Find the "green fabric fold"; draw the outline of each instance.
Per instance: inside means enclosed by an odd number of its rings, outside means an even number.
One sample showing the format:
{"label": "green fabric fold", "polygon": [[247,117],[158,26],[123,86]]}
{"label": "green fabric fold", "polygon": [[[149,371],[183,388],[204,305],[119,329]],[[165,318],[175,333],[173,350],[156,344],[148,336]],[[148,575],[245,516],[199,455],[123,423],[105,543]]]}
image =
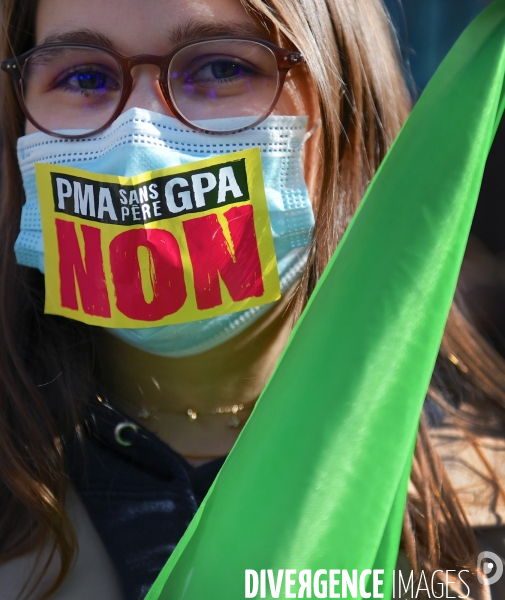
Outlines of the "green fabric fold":
{"label": "green fabric fold", "polygon": [[383,597],[391,597],[391,579],[397,555],[409,472],[419,419],[454,291],[489,150],[503,110],[505,62],[505,0],[497,0],[466,30],[429,84],[373,181],[360,208],[319,283],[251,417],[194,520],[149,593],[146,600],[236,600],[244,597],[245,569],[309,569],[384,570]]}

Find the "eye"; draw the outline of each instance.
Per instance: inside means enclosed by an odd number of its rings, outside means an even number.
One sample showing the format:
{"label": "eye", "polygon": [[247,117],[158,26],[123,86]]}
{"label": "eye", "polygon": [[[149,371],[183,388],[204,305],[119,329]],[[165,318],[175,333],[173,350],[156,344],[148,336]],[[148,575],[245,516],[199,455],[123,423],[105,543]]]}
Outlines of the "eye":
{"label": "eye", "polygon": [[120,84],[117,77],[107,73],[107,69],[92,66],[84,65],[72,69],[59,78],[54,86],[72,92],[88,94],[95,93],[104,94],[110,91],[116,91],[120,89]]}
{"label": "eye", "polygon": [[254,76],[256,71],[253,66],[233,57],[217,57],[213,58],[208,58],[199,60],[185,71],[186,79],[186,83],[219,83],[217,84],[231,83],[235,81]]}
{"label": "eye", "polygon": [[240,76],[240,75],[244,73],[244,69],[242,69],[240,65],[235,62],[231,61],[217,61],[208,66],[206,70],[210,70],[213,77],[217,79],[222,79]]}
{"label": "eye", "polygon": [[106,77],[103,73],[89,72],[84,72],[73,76],[67,80],[67,83],[73,85],[82,89],[98,89],[106,87]]}

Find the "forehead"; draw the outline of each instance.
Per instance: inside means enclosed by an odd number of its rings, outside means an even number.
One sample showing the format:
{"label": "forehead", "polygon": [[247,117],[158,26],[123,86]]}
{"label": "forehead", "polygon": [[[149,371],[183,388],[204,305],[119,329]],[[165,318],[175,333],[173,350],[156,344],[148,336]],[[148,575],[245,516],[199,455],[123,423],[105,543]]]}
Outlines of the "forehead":
{"label": "forehead", "polygon": [[55,41],[60,37],[69,40],[68,35],[74,32],[88,32],[108,40],[115,49],[124,55],[147,54],[164,54],[177,44],[192,38],[216,35],[256,35],[267,38],[268,31],[244,9],[239,0],[85,0],[39,0],[36,18],[36,42]]}

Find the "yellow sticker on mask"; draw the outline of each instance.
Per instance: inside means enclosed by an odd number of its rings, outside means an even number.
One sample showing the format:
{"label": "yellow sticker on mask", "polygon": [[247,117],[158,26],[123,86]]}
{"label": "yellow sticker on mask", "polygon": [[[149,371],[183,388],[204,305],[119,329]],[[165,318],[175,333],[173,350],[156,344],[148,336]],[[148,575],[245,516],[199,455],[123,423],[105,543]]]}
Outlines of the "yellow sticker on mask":
{"label": "yellow sticker on mask", "polygon": [[72,168],[48,164],[35,164],[44,240],[46,297],[45,312],[76,319],[85,323],[115,328],[147,327],[198,320],[252,308],[280,299],[280,285],[263,181],[260,151],[255,148],[171,168],[147,172],[131,178],[99,174]]}

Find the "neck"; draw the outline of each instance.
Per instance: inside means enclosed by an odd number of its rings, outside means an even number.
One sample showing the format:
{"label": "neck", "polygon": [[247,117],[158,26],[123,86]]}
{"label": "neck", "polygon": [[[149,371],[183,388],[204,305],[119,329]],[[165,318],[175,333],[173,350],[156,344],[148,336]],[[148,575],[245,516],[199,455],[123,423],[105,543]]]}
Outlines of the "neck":
{"label": "neck", "polygon": [[[247,417],[269,378],[287,341],[292,325],[292,312],[289,308],[292,295],[288,293],[265,315],[239,335],[207,352],[183,358],[168,358],[146,353],[127,344],[106,331],[102,334],[99,345],[100,362],[103,366],[104,384],[110,400],[135,418],[146,417],[145,424],[182,454],[208,456],[224,454],[230,450],[240,430],[230,431],[230,414],[209,414],[214,408],[245,404],[239,416],[242,423]],[[198,413],[198,423],[191,421],[186,414],[189,408]]]}

